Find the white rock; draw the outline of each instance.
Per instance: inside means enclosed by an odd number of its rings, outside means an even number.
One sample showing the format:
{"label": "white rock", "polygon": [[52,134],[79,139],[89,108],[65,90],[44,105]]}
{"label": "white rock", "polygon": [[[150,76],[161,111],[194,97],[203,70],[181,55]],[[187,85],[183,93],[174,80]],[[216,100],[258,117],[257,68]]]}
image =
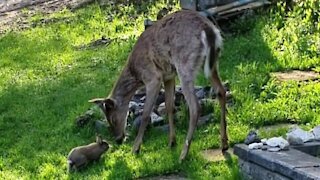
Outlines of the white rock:
{"label": "white rock", "polygon": [[159,117],[156,113],[152,112],[151,115],[151,122],[152,124],[157,123],[164,120],[164,118],[160,116]]}
{"label": "white rock", "polygon": [[248,148],[251,149],[261,149],[263,145],[263,143],[252,143],[248,145]]}
{"label": "white rock", "polygon": [[271,147],[279,147],[281,149],[287,149],[289,145],[288,141],[281,137],[275,137],[268,139],[266,142],[267,145]]}
{"label": "white rock", "polygon": [[314,139],[318,141],[320,141],[320,125],[319,125],[315,127],[314,127],[312,131],[313,135],[314,135]]}
{"label": "white rock", "polygon": [[266,145],[267,139],[265,138],[263,139],[261,139],[261,144],[262,142],[265,146]]}
{"label": "white rock", "polygon": [[129,108],[133,106],[139,106],[137,105],[139,104],[134,101],[130,101],[129,104]]}
{"label": "white rock", "polygon": [[273,147],[266,149],[271,152],[277,152],[281,150],[281,148],[277,147]]}
{"label": "white rock", "polygon": [[290,136],[292,137],[290,138],[299,138],[303,140],[303,142],[306,142],[314,140],[315,138],[314,134],[311,132],[309,132],[305,131],[298,127],[293,128],[290,132],[289,130],[289,133],[287,133],[287,137]]}
{"label": "white rock", "polygon": [[165,116],[166,114],[166,110],[165,103],[164,102],[160,104],[157,110],[158,112],[161,116]]}

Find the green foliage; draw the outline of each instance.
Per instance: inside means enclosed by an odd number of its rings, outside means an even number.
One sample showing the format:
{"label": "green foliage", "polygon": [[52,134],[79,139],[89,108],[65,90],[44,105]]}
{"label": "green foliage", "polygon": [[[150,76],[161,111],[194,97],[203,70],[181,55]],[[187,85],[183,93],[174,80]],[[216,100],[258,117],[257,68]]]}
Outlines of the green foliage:
{"label": "green foliage", "polygon": [[[152,128],[147,131],[140,155],[136,156],[130,153],[134,138],[133,133],[126,143],[120,146],[112,143],[113,147],[105,154],[101,160],[88,166],[85,170],[71,174],[66,173],[66,156],[73,147],[94,142],[94,129],[89,125],[81,129],[75,126],[75,118],[93,106],[87,102],[90,98],[106,96],[111,90],[137,38],[144,28],[143,23],[145,18],[155,19],[158,9],[167,6],[167,1],[148,1],[140,4],[132,3],[107,4],[103,7],[94,4],[74,12],[67,10],[45,17],[39,13],[29,21],[34,24],[33,28],[17,32],[10,32],[0,36],[0,179],[102,179],[130,179],[168,173],[180,172],[191,179],[236,179],[240,178],[236,160],[211,163],[201,157],[201,150],[220,147],[219,129],[220,109],[218,103],[206,107],[206,111],[213,111],[215,121],[207,126],[196,129],[190,153],[186,161],[179,165],[178,159],[186,133],[188,124],[188,110],[185,104],[177,114],[177,148],[167,149],[168,135]],[[247,17],[233,23],[231,28],[238,29],[234,35],[225,37],[224,48],[220,61],[220,73],[222,80],[229,80],[234,102],[228,109],[228,130],[230,145],[243,141],[250,129],[283,122],[292,122],[305,125],[309,128],[320,123],[320,84],[314,81],[298,82],[281,82],[269,76],[270,72],[295,69],[320,71],[319,1],[307,0],[296,4],[291,11],[286,10],[285,4],[280,3],[266,14]],[[110,45],[87,49],[77,48],[103,36],[113,39]],[[282,129],[276,132],[264,133],[262,136],[283,135],[286,130]],[[200,74],[197,83],[206,86],[209,82]],[[51,19],[46,23],[41,23],[44,18]],[[107,130],[104,137],[111,139]],[[177,10],[177,2],[171,6]]]}

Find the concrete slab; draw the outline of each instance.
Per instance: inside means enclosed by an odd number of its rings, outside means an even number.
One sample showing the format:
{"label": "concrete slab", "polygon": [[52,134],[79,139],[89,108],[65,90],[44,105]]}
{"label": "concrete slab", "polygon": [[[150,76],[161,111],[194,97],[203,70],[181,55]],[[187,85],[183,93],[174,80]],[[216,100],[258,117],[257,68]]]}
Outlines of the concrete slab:
{"label": "concrete slab", "polygon": [[[262,167],[268,170],[279,174],[286,177],[294,179],[315,179],[320,178],[320,176],[316,173],[318,169],[320,173],[320,159],[292,148],[286,151],[275,152],[271,152],[259,150],[250,150],[247,145],[243,144],[239,144],[234,146],[234,154],[244,161],[253,163]],[[304,172],[303,169],[309,170]]]}

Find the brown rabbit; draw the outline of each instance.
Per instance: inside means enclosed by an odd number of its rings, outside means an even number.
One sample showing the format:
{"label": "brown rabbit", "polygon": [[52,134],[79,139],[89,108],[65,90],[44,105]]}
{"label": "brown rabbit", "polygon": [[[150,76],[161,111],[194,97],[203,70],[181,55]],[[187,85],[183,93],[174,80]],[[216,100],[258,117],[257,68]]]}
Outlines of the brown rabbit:
{"label": "brown rabbit", "polygon": [[71,150],[69,154],[67,159],[68,167],[68,171],[70,172],[73,170],[77,170],[82,167],[86,166],[88,163],[99,159],[102,154],[107,151],[109,147],[108,143],[104,140],[101,139],[101,136],[96,136],[96,142],[92,143],[88,145],[76,147]]}

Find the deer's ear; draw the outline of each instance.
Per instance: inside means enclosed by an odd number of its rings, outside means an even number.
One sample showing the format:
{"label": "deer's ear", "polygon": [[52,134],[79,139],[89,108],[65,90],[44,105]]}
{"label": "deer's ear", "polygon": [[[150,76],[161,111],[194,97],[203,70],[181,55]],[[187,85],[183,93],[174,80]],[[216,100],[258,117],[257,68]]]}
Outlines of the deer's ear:
{"label": "deer's ear", "polygon": [[105,99],[106,98],[94,98],[96,99],[92,99],[87,102],[98,104],[97,105],[103,104],[101,103],[104,103]]}
{"label": "deer's ear", "polygon": [[96,143],[101,144],[102,144],[102,140],[101,135],[96,135]]}
{"label": "deer's ear", "polygon": [[109,110],[114,109],[116,107],[116,103],[115,100],[114,100],[110,98],[104,99],[106,98],[96,98],[88,101],[88,102],[94,103],[100,107],[105,113]]}
{"label": "deer's ear", "polygon": [[110,98],[106,99],[104,100],[106,101],[104,101],[106,109],[114,109],[116,107],[116,103],[115,100],[114,100]]}

